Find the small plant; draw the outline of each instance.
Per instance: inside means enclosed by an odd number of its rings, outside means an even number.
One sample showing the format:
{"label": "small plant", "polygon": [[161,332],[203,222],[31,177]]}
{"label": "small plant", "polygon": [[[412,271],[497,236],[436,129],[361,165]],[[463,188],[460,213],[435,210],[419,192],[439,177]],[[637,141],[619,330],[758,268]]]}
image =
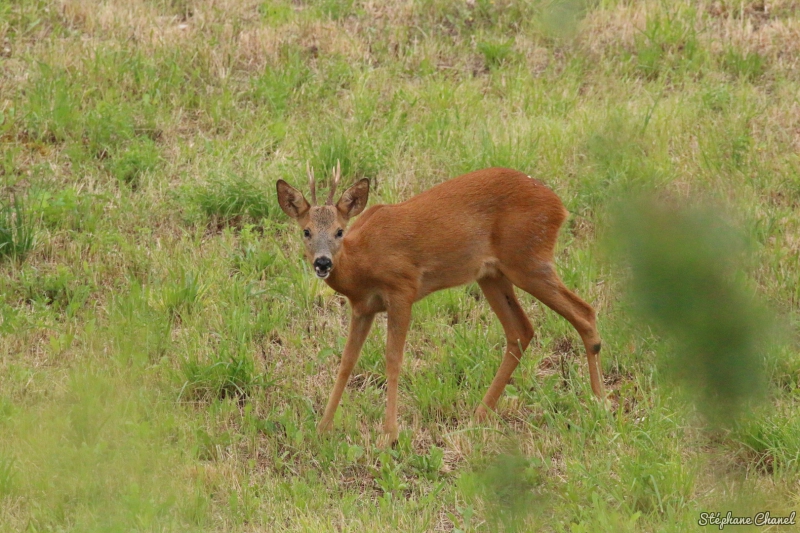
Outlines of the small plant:
{"label": "small plant", "polygon": [[172,283],[168,283],[163,289],[161,295],[161,303],[169,315],[173,320],[181,318],[192,311],[200,305],[208,288],[205,284],[200,281],[199,277],[196,273],[189,271],[182,271],[177,279]]}
{"label": "small plant", "polygon": [[139,181],[142,175],[157,169],[160,159],[159,152],[155,142],[147,137],[138,137],[122,149],[118,150],[106,163],[106,167],[115,178],[135,189],[139,185]]}
{"label": "small plant", "polygon": [[364,456],[365,451],[363,447],[354,444],[342,443],[344,450],[345,448],[344,454],[345,458],[348,463],[352,463],[358,460]]}
{"label": "small plant", "polygon": [[34,217],[25,207],[25,202],[20,196],[14,195],[12,200],[0,200],[0,260],[6,258],[18,260],[23,260],[36,244],[36,231]]}
{"label": "small plant", "polygon": [[402,464],[397,461],[389,452],[382,452],[379,457],[380,467],[374,470],[375,480],[377,484],[384,493],[384,497],[388,496],[390,498],[407,489],[408,485],[402,474]]}
{"label": "small plant", "polygon": [[742,52],[734,48],[729,48],[723,58],[722,63],[723,68],[731,74],[735,76],[752,82],[762,76],[766,68],[764,57],[756,52]]}
{"label": "small plant", "polygon": [[483,55],[485,63],[487,69],[494,69],[509,63],[514,57],[513,47],[514,39],[502,42],[478,42],[477,47],[478,51]]}
{"label": "small plant", "polygon": [[413,467],[418,471],[420,475],[427,479],[432,480],[438,479],[440,471],[444,463],[444,450],[436,446],[432,446],[427,455],[413,455],[410,462]]}
{"label": "small plant", "polygon": [[42,222],[45,227],[52,229],[66,229],[80,232],[85,231],[91,232],[95,230],[102,213],[102,205],[99,201],[103,197],[83,192],[79,192],[73,187],[68,187],[58,191],[38,190],[32,196],[39,207]]}
{"label": "small plant", "polygon": [[463,533],[471,530],[472,519],[475,513],[475,511],[472,505],[466,505],[463,507],[457,505],[455,508],[456,513],[450,512],[447,513],[448,518],[454,525],[453,533]]}

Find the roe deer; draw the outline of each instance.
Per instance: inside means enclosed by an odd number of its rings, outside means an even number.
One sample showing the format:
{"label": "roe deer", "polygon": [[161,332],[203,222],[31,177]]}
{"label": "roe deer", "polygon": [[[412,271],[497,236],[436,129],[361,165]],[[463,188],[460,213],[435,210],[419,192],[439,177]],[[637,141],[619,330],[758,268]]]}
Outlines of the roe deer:
{"label": "roe deer", "polygon": [[332,202],[341,173],[338,163],[326,204],[317,207],[313,172],[307,168],[312,203],[283,180],[277,182],[278,203],[284,212],[302,227],[306,254],[318,277],[349,300],[353,314],[336,381],[318,428],[319,432],[332,428],[334,415],[376,313],[387,311],[387,343],[386,347],[387,403],[381,445],[392,444],[398,436],[397,413],[398,378],[413,304],[432,292],[476,281],[501,322],[507,341],[506,351],[496,375],[475,414],[481,420],[495,405],[533,336],[533,328],[516,297],[513,286],[521,288],[567,319],[579,333],[586,349],[592,392],[604,401],[604,387],[598,353],[601,347],[593,308],[565,287],[554,269],[553,254],[558,232],[568,213],[555,193],[543,184],[521,172],[503,168],[492,168],[471,172],[438,185],[400,204],[372,206],[344,233],[349,220],[364,211],[369,193],[369,179],[362,179],[346,190],[336,204]]}

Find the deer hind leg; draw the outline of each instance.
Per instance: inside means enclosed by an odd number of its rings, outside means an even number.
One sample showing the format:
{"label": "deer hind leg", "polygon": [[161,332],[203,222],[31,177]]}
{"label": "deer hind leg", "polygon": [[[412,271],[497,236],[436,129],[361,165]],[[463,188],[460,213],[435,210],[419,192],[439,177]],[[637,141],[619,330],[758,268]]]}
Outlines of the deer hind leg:
{"label": "deer hind leg", "polygon": [[552,263],[537,263],[535,268],[523,273],[516,269],[507,273],[514,284],[526,291],[569,321],[580,335],[586,349],[592,390],[598,398],[605,401],[605,393],[601,367],[599,357],[601,342],[596,326],[595,310],[579,297],[566,288],[556,273]]}
{"label": "deer hind leg", "polygon": [[586,349],[586,357],[589,363],[589,376],[592,386],[592,391],[600,400],[605,400],[605,388],[603,384],[603,372],[600,363],[600,337],[597,331],[594,309],[563,285],[551,262],[534,263],[535,267],[524,271],[516,269],[507,273],[516,286],[529,293],[548,307],[568,320],[571,325],[577,330]]}
{"label": "deer hind leg", "polygon": [[529,344],[533,336],[533,328],[517,299],[512,284],[506,276],[500,273],[496,276],[479,279],[478,283],[491,307],[501,322],[507,341],[507,347],[501,364],[492,382],[475,414],[478,419],[484,419],[487,414],[487,409],[494,410],[498,399],[509,381],[512,374],[518,365],[524,351]]}

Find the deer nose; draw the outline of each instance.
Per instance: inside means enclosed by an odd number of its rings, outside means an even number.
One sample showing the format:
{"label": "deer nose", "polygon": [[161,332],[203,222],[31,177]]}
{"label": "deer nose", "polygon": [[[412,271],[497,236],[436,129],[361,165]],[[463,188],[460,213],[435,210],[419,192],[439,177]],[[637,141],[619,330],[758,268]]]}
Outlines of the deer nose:
{"label": "deer nose", "polygon": [[315,259],[313,263],[314,268],[319,271],[326,272],[332,268],[332,262],[330,258],[323,256]]}

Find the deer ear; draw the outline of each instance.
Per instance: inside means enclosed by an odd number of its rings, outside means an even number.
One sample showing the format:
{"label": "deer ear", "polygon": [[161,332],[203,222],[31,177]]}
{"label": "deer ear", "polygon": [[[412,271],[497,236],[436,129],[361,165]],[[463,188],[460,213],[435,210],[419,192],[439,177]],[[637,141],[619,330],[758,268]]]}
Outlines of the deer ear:
{"label": "deer ear", "polygon": [[291,186],[282,179],[277,181],[277,190],[278,202],[281,208],[290,218],[297,219],[306,213],[311,206],[306,200],[301,192]]}
{"label": "deer ear", "polygon": [[365,209],[368,198],[370,182],[368,178],[363,178],[344,192],[341,197],[336,206],[338,210],[344,218],[348,219],[358,215]]}

